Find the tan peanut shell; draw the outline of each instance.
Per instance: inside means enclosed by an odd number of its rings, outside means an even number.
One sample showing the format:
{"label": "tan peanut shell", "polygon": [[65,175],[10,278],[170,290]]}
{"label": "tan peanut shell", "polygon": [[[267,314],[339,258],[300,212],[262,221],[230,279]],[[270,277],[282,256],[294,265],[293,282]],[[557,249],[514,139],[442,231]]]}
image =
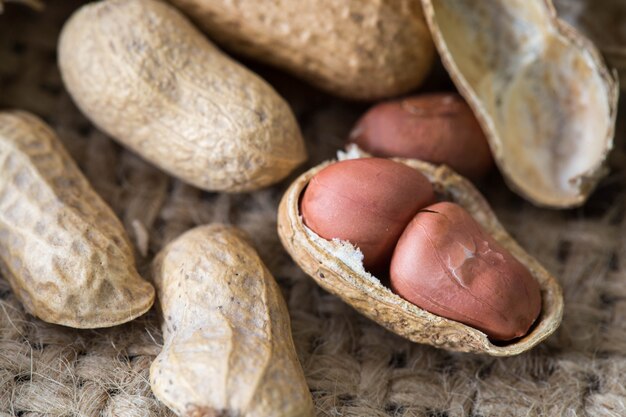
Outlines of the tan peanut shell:
{"label": "tan peanut shell", "polygon": [[85,5],[72,16],[63,29],[59,43],[59,63],[64,83],[79,107],[97,126],[146,159],[179,179],[206,190],[237,192],[253,190],[279,181],[306,158],[304,144],[296,121],[287,103],[263,80],[225,55],[199,33],[189,21],[171,6],[156,0],[108,0]]}
{"label": "tan peanut shell", "polygon": [[77,328],[95,328],[112,326],[129,321],[147,311],[153,304],[154,288],[140,277],[135,268],[133,253],[123,226],[112,211],[93,189],[50,128],[35,116],[22,112],[1,112],[0,117],[0,162],[2,169],[0,180],[0,270],[27,311],[45,321]]}
{"label": "tan peanut shell", "polygon": [[605,171],[604,162],[613,143],[618,87],[594,45],[557,17],[550,0],[482,0],[423,0],[424,11],[442,61],[460,92],[471,106],[487,137],[495,160],[510,187],[536,205],[558,208],[582,205]]}
{"label": "tan peanut shell", "polygon": [[214,39],[232,50],[284,69],[331,93],[352,99],[372,100],[399,95],[419,86],[431,68],[434,58],[434,47],[418,0],[383,0],[374,2],[357,0],[170,0],[198,22],[201,27]]}
{"label": "tan peanut shell", "polygon": [[595,0],[555,0],[554,4],[560,17],[569,23],[591,40],[600,50],[610,66],[618,71],[620,88],[623,92],[626,87],[626,0],[603,0],[599,2]]}
{"label": "tan peanut shell", "polygon": [[554,332],[561,322],[563,310],[562,292],[558,283],[536,260],[525,252],[507,233],[500,224],[484,199],[471,183],[445,166],[436,166],[417,160],[393,158],[419,171],[430,180],[439,196],[461,205],[476,219],[481,226],[528,269],[541,287],[542,309],[538,319],[527,335],[508,344],[493,344],[483,332],[455,321],[432,314],[401,298],[363,269],[361,253],[347,242],[323,240],[304,225],[299,210],[299,199],[307,184],[314,175],[333,161],[316,166],[298,177],[287,190],[281,201],[278,214],[278,233],[284,246],[299,266],[323,288],[339,297],[358,311],[391,331],[412,341],[454,351],[484,353],[495,356],[507,356],[519,354],[533,347]]}
{"label": "tan peanut shell", "polygon": [[195,227],[165,247],[153,261],[153,275],[163,317],[164,346],[162,352],[157,356],[150,369],[150,383],[156,396],[180,416],[209,417],[226,416],[257,417],[313,417],[313,404],[292,340],[288,311],[277,284],[255,251],[244,239],[242,233],[233,227],[217,225]]}

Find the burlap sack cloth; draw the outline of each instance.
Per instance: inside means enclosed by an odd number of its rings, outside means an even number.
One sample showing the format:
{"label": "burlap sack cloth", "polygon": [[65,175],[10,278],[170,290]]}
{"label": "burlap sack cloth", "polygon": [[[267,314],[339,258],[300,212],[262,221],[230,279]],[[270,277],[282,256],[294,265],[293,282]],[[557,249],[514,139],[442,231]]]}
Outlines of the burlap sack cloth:
{"label": "burlap sack cloth", "polygon": [[[47,10],[40,15],[12,5],[0,19],[0,108],[23,108],[43,117],[55,128],[91,183],[122,219],[136,247],[139,270],[144,274],[153,255],[167,242],[192,226],[214,222],[232,223],[248,231],[262,257],[281,285],[290,309],[295,344],[320,416],[394,417],[513,416],[626,416],[626,218],[626,155],[619,137],[626,123],[617,123],[618,140],[612,158],[612,172],[582,209],[564,211],[536,209],[510,192],[496,173],[481,188],[505,226],[522,245],[558,277],[564,289],[566,305],[562,326],[550,339],[526,354],[503,359],[467,354],[455,354],[405,341],[356,313],[349,306],[325,292],[299,270],[283,250],[275,232],[277,203],[290,179],[272,188],[245,195],[207,194],[167,177],[96,130],[77,110],[63,88],[56,65],[55,46],[61,25],[78,1],[50,1]],[[151,395],[147,370],[162,341],[158,320],[153,312],[131,324],[103,330],[82,331],[46,324],[24,313],[5,280],[0,279],[0,416],[168,416],[172,414]],[[311,156],[307,167],[332,157],[365,106],[347,103],[325,95],[278,72],[261,69],[265,75],[291,103],[303,129]]]}

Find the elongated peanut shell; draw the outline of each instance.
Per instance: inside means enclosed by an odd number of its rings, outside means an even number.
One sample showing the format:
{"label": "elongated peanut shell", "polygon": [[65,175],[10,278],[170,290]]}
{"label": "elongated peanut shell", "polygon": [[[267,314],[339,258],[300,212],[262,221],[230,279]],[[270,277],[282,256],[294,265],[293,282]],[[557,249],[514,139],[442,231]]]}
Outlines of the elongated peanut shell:
{"label": "elongated peanut shell", "polygon": [[296,121],[287,103],[263,80],[222,53],[206,39],[173,7],[156,0],[107,0],[84,6],[72,16],[63,29],[59,43],[59,63],[65,85],[80,109],[100,128],[149,161],[182,180],[206,190],[239,192],[253,190],[279,181],[306,158],[303,141]]}
{"label": "elongated peanut shell", "polygon": [[163,316],[164,347],[151,366],[150,379],[152,390],[159,399],[181,416],[306,417],[313,416],[313,404],[292,341],[288,312],[277,284],[254,250],[244,239],[237,229],[222,225],[200,226],[187,232],[165,247],[153,261],[153,275]]}
{"label": "elongated peanut shell", "polygon": [[111,326],[126,322],[146,312],[153,304],[154,288],[141,278],[135,269],[133,253],[122,225],[111,210],[92,188],[49,127],[36,117],[25,112],[2,112],[0,116],[0,164],[2,168],[0,179],[0,270],[28,312],[48,322],[79,328],[94,328]]}
{"label": "elongated peanut shell", "polygon": [[613,143],[618,87],[594,45],[571,27],[558,19],[550,0],[422,0],[426,17],[443,63],[460,92],[472,108],[486,135],[497,165],[512,189],[536,205],[558,208],[582,205],[606,171],[604,163]]}
{"label": "elongated peanut shell", "polygon": [[240,1],[220,0],[170,0],[195,19],[210,36],[234,51],[285,69],[334,94],[353,99],[372,100],[399,95],[419,86],[432,66],[434,55],[434,47],[418,0],[383,0],[374,2],[358,0],[244,0]]}
{"label": "elongated peanut shell", "polygon": [[394,159],[419,171],[430,180],[439,196],[455,202],[465,208],[490,235],[528,269],[541,288],[542,310],[534,326],[527,335],[508,344],[493,344],[485,333],[464,324],[432,314],[401,298],[363,269],[360,252],[347,243],[326,241],[304,226],[298,207],[300,196],[310,180],[316,173],[334,161],[327,162],[310,169],[295,180],[286,192],[280,203],[278,217],[278,233],[284,246],[299,266],[323,288],[338,296],[361,313],[397,334],[418,343],[423,343],[454,351],[484,353],[495,356],[505,356],[516,355],[532,348],[553,333],[560,324],[563,311],[562,291],[556,279],[510,237],[500,224],[484,199],[469,181],[459,176],[445,166],[438,167],[418,160]]}

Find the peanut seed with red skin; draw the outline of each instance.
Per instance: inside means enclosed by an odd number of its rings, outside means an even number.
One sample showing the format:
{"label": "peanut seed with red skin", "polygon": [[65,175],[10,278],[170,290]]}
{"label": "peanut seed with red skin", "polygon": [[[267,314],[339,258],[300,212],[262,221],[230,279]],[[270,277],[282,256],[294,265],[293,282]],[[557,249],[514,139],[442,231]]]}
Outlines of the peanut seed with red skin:
{"label": "peanut seed with red skin", "polygon": [[348,241],[360,249],[364,256],[364,267],[371,272],[377,272],[387,268],[395,244],[406,226],[420,208],[434,202],[434,192],[431,184],[423,174],[403,164],[386,159],[374,158],[366,158],[343,161],[329,165],[312,178],[303,194],[300,209],[305,225],[323,238],[331,240],[335,238]]}
{"label": "peanut seed with red skin", "polygon": [[484,332],[492,339],[506,341],[525,335],[541,311],[541,297],[539,285],[526,268],[480,226],[465,209],[455,203],[441,202],[427,207],[419,212],[405,229],[394,250],[390,268],[391,287],[396,293],[412,303],[434,314],[461,322]]}
{"label": "peanut seed with red skin", "polygon": [[414,158],[437,164],[447,165],[462,175],[474,180],[480,179],[492,169],[494,163],[487,140],[471,109],[459,95],[454,93],[440,93],[415,96],[399,100],[382,103],[371,108],[357,123],[351,132],[349,140],[370,154],[381,157],[395,157]]}

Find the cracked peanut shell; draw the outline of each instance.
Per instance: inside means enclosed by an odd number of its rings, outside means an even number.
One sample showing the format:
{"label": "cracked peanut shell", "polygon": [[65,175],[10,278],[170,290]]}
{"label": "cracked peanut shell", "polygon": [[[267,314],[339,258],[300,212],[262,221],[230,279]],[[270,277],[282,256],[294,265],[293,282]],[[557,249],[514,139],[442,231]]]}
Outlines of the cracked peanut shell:
{"label": "cracked peanut shell", "polygon": [[[471,183],[445,166],[437,166],[417,160],[393,158],[419,171],[429,179],[440,198],[455,202],[467,210],[490,235],[528,269],[540,285],[542,301],[541,313],[528,334],[509,343],[492,343],[485,333],[464,324],[429,313],[395,294],[377,278],[365,271],[362,264],[362,254],[348,242],[323,240],[304,225],[299,210],[299,201],[302,193],[312,177],[333,161],[321,164],[304,173],[293,182],[282,198],[278,214],[278,232],[282,243],[296,263],[323,288],[339,297],[362,314],[391,331],[412,341],[454,351],[484,353],[495,356],[505,356],[516,355],[532,348],[553,333],[560,324],[563,311],[562,292],[557,280],[511,238],[498,221],[487,203]],[[358,156],[367,156],[363,153]]]}
{"label": "cracked peanut shell", "polygon": [[617,84],[607,69],[594,45],[571,27],[558,19],[550,0],[486,0],[478,2],[467,0],[423,0],[424,12],[443,63],[460,92],[472,108],[486,135],[497,165],[512,189],[536,205],[557,208],[573,207],[582,205],[606,171],[604,164],[608,153],[612,147],[618,94]]}
{"label": "cracked peanut shell", "polygon": [[193,228],[163,248],[153,262],[153,275],[163,318],[164,343],[162,352],[157,356],[150,369],[150,384],[157,398],[181,416],[313,417],[313,403],[293,345],[288,312],[278,285],[257,254],[237,228],[215,224]]}
{"label": "cracked peanut shell", "polygon": [[211,191],[244,192],[267,186],[281,180],[307,158],[299,127],[289,106],[268,83],[224,54],[209,41],[174,7],[157,0],[107,0],[85,5],[75,13],[64,26],[59,42],[59,65],[64,83],[77,105],[96,125],[121,143],[170,174],[194,186]]}
{"label": "cracked peanut shell", "polygon": [[93,189],[50,128],[38,118],[25,112],[0,112],[0,162],[2,169],[0,180],[0,270],[27,311],[45,321],[77,328],[96,328],[117,325],[131,320],[147,311],[153,304],[155,289],[136,272],[132,249],[122,225],[113,212]]}
{"label": "cracked peanut shell", "polygon": [[385,0],[374,2],[358,0],[255,0],[232,1],[227,0],[170,0],[194,19],[215,40],[236,52],[282,68],[333,94],[356,100],[373,100],[400,95],[418,87],[427,75],[434,61],[434,47],[423,14],[419,0]]}

